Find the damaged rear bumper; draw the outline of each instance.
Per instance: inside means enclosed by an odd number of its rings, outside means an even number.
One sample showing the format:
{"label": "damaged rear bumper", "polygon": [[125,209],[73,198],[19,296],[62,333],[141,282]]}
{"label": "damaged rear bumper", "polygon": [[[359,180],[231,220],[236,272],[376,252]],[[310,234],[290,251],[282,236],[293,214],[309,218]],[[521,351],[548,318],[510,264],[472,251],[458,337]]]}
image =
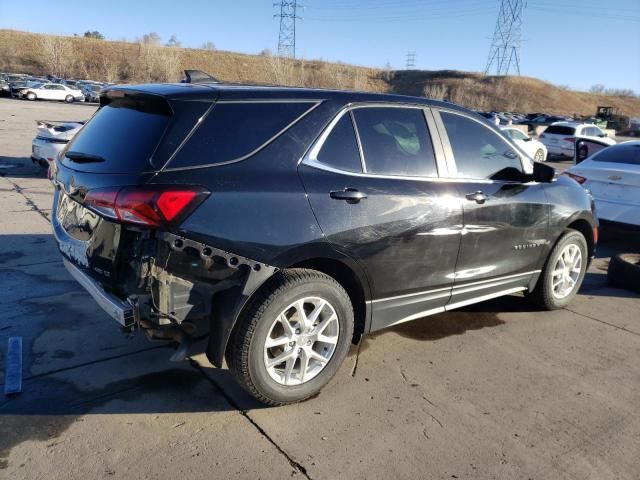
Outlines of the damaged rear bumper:
{"label": "damaged rear bumper", "polygon": [[131,301],[124,302],[115,296],[107,292],[94,280],[88,275],[83,272],[77,267],[63,257],[63,263],[67,270],[76,281],[87,290],[87,291],[104,311],[124,327],[131,327],[139,321],[139,316],[137,307]]}

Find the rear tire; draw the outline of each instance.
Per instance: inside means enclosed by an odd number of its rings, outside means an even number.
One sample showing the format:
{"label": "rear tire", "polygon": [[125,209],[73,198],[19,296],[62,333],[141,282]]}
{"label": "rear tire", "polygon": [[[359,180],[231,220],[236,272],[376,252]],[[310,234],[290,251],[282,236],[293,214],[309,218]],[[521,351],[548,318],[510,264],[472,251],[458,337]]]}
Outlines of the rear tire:
{"label": "rear tire", "polygon": [[534,160],[539,162],[543,162],[546,161],[545,154],[544,156],[544,152],[542,149],[538,149],[535,154],[534,156]]}
{"label": "rear tire", "polygon": [[68,103],[73,103],[75,100],[73,96],[71,95],[67,95],[65,98],[65,102]]}
{"label": "rear tire", "polygon": [[243,311],[230,341],[230,347],[227,352],[227,361],[234,377],[247,392],[263,403],[274,406],[300,402],[318,393],[330,380],[338,370],[348,351],[353,334],[354,319],[353,310],[348,294],[336,280],[325,274],[310,269],[292,269],[276,273],[252,298]]}
{"label": "rear tire", "polygon": [[[549,255],[534,290],[528,295],[529,299],[542,308],[548,310],[560,309],[566,307],[576,295],[584,279],[588,261],[588,249],[585,237],[579,232],[569,228],[560,238]],[[579,261],[579,265],[572,262]]]}

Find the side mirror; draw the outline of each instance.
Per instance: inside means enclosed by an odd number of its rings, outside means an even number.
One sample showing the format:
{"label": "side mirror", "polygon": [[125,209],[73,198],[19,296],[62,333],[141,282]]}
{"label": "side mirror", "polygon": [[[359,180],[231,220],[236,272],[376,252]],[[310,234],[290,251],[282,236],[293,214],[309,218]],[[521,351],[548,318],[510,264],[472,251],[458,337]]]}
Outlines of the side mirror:
{"label": "side mirror", "polygon": [[523,139],[523,141],[528,142],[532,140],[532,138],[527,136],[527,137]]}
{"label": "side mirror", "polygon": [[548,165],[534,161],[533,166],[533,174],[532,176],[534,181],[542,183],[551,183],[555,176],[555,169]]}
{"label": "side mirror", "polygon": [[604,132],[600,134],[599,137],[608,137],[608,134],[605,132]]}

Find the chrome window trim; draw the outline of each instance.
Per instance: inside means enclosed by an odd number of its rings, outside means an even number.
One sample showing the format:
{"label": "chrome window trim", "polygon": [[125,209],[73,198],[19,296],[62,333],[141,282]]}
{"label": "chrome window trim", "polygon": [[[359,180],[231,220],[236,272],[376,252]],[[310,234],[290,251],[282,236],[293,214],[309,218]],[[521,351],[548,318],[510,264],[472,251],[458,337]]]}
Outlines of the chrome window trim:
{"label": "chrome window trim", "polygon": [[435,293],[448,290],[452,290],[452,296],[454,294],[453,290],[465,288],[471,286],[497,282],[535,274],[541,272],[541,270],[536,270],[515,274],[503,276],[472,282],[463,283],[458,285],[455,284],[449,287],[445,287],[431,290],[428,290],[401,295],[377,299],[373,299],[368,301],[370,304],[415,296],[432,293]]}
{"label": "chrome window trim", "polygon": [[[236,101],[220,101],[214,102],[204,114],[198,120],[187,136],[159,171],[164,172],[192,170],[227,165],[240,162],[249,158],[265,148],[269,145],[320,105],[322,101],[299,100],[290,101],[284,100],[274,101],[270,99],[266,101],[258,100]],[[305,111],[282,129],[256,148],[243,156],[227,161],[184,167],[166,168],[169,164],[181,150],[186,143],[200,127],[217,104],[223,104],[225,103],[233,104],[244,103],[249,103],[253,104],[262,103],[306,103],[310,104],[310,108]]]}
{"label": "chrome window trim", "polygon": [[492,183],[523,183],[518,182],[499,180],[468,178],[470,177],[460,177],[454,176],[458,174],[457,166],[447,131],[440,113],[444,112],[460,116],[477,123],[488,131],[492,133],[502,142],[517,154],[521,169],[523,173],[527,173],[527,169],[524,164],[523,159],[518,147],[510,143],[504,136],[487,126],[484,122],[465,113],[444,107],[433,107],[432,111],[438,128],[445,151],[445,155],[447,159],[447,164],[449,168],[449,174],[451,178],[455,178],[459,181],[464,181],[476,183],[484,180],[488,180]]}
{"label": "chrome window trim", "polygon": [[385,328],[403,323],[439,313],[441,313],[459,308],[464,306],[482,302],[488,300],[510,294],[527,290],[527,287],[514,287],[511,288],[476,297],[451,304],[426,310],[404,317],[385,326]]}
{"label": "chrome window trim", "polygon": [[[407,103],[385,103],[368,102],[348,104],[337,113],[313,143],[310,149],[301,158],[298,163],[329,172],[368,178],[396,179],[401,180],[436,181],[443,180],[441,173],[441,168],[447,168],[443,157],[444,152],[440,143],[440,135],[436,135],[437,131],[431,131],[435,126],[431,113],[431,107],[427,105],[419,105]],[[352,112],[362,108],[408,108],[422,110],[429,137],[431,141],[438,175],[433,177],[400,175],[390,175],[370,173],[366,172],[366,161],[356,121]],[[318,161],[317,157],[326,140],[342,117],[346,114],[350,115],[361,159],[363,172],[351,172],[333,167]]]}

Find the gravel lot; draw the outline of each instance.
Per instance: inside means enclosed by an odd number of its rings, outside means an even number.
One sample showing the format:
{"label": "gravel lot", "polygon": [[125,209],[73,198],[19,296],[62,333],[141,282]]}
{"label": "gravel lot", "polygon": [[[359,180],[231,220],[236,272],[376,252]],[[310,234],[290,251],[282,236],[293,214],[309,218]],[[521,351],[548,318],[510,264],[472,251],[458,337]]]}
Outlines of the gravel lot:
{"label": "gravel lot", "polygon": [[96,107],[0,99],[0,383],[3,383],[7,337],[19,334],[24,340],[24,381],[22,394],[0,398],[0,479],[166,478],[303,478],[556,479],[637,479],[640,468],[640,296],[607,285],[605,272],[610,254],[621,251],[638,251],[639,239],[628,234],[606,235],[580,294],[568,310],[540,312],[515,295],[394,327],[367,338],[353,350],[335,380],[317,397],[302,404],[280,408],[263,408],[238,389],[226,370],[213,369],[203,357],[188,363],[169,363],[170,349],[139,337],[127,338],[65,271],[50,232],[51,187],[44,174],[30,164],[29,155],[36,119],[73,120],[88,118]]}

